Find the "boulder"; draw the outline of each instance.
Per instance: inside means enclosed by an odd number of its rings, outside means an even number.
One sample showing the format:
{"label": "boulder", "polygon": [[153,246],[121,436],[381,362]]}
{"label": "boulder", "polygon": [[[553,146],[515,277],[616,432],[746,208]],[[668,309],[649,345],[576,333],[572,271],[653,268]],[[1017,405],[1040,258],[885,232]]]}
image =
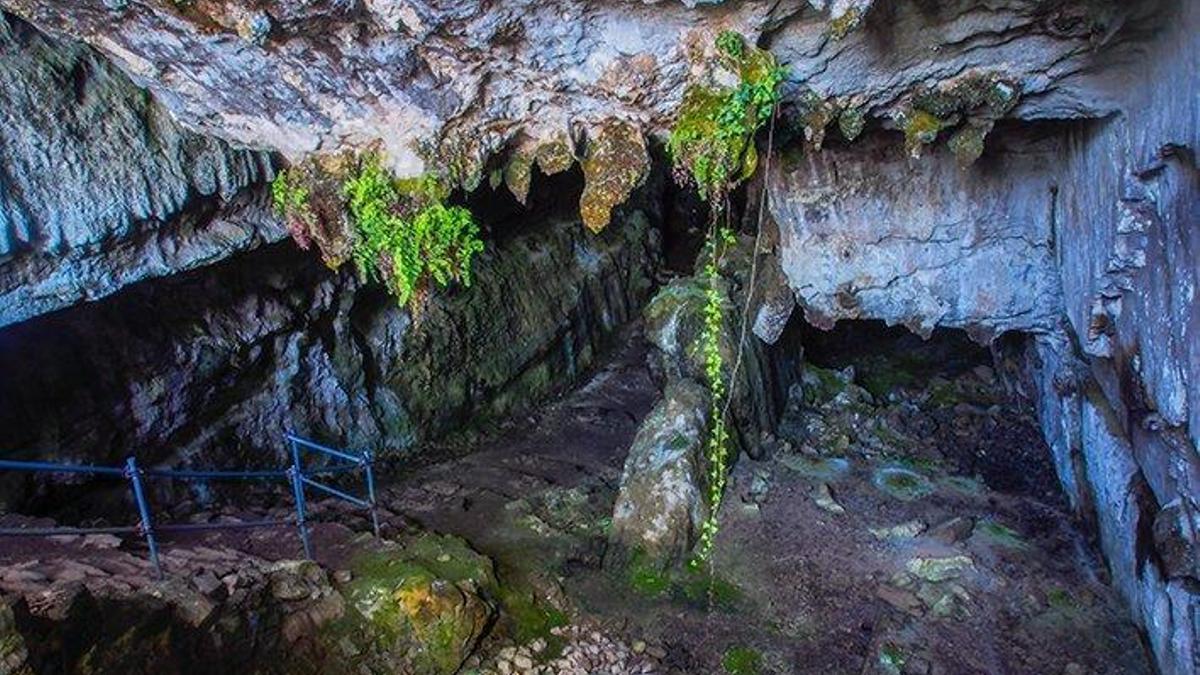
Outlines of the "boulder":
{"label": "boulder", "polygon": [[425,532],[401,546],[389,546],[359,556],[351,566],[352,579],[343,589],[349,612],[329,636],[335,641],[348,637],[363,655],[363,664],[374,672],[392,672],[416,675],[447,675],[457,672],[495,620],[498,585],[491,560],[475,551],[464,541],[455,537]]}
{"label": "boulder", "polygon": [[668,385],[661,400],[643,421],[627,457],[614,509],[611,541],[624,553],[640,553],[645,559],[663,567],[678,561],[690,551],[707,512],[704,493],[705,477],[704,443],[708,432],[710,399],[706,389],[693,381],[684,379]]}
{"label": "boulder", "polygon": [[4,675],[32,675],[32,671],[27,662],[28,654],[24,638],[17,628],[12,608],[4,601],[0,599],[0,672]]}

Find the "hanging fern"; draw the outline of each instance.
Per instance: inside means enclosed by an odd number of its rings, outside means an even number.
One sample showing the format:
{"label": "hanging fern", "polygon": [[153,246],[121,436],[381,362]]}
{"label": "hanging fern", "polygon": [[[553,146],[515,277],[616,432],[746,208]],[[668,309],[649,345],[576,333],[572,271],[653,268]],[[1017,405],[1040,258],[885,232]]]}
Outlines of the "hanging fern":
{"label": "hanging fern", "polygon": [[382,167],[377,155],[367,155],[361,162],[359,169],[342,186],[356,235],[352,256],[361,278],[383,281],[401,304],[418,310],[417,303],[430,289],[432,282],[443,288],[454,281],[469,286],[471,282],[471,263],[473,256],[483,250],[478,228],[469,211],[462,207],[444,205],[445,191],[433,176],[425,176],[417,179],[397,180]]}

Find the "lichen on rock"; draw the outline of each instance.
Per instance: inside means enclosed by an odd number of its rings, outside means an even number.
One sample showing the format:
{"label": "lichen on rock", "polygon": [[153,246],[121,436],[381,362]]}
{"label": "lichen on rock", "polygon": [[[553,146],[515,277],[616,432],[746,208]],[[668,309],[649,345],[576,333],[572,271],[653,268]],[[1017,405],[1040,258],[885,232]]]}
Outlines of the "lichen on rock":
{"label": "lichen on rock", "polygon": [[378,551],[361,554],[351,565],[352,579],[343,590],[350,610],[346,618],[333,628],[332,636],[345,637],[377,656],[381,665],[392,664],[416,675],[446,675],[457,672],[495,618],[498,585],[491,560],[470,548],[466,542],[456,537],[425,532],[401,546],[387,546]]}
{"label": "lichen on rock", "polygon": [[504,166],[502,174],[503,183],[514,197],[521,204],[525,206],[531,184],[533,166],[536,158],[527,152],[517,149],[512,155]]}
{"label": "lichen on rock", "polygon": [[844,139],[848,141],[853,141],[859,137],[865,128],[866,122],[866,111],[852,99],[843,105],[837,120],[839,129]]}
{"label": "lichen on rock", "polygon": [[[798,118],[795,123],[802,131],[805,143],[810,149],[819,150],[823,145],[827,127],[838,118],[842,108],[835,98],[825,98],[812,89],[806,89],[797,96],[796,110]],[[858,130],[861,131],[861,113]]]}
{"label": "lichen on rock", "polygon": [[600,232],[610,223],[613,209],[625,201],[635,189],[643,183],[649,171],[650,161],[644,136],[639,126],[627,121],[613,119],[600,124],[588,139],[587,150],[582,162],[585,184],[580,204],[580,210],[584,225],[593,232]]}
{"label": "lichen on rock", "polygon": [[989,119],[978,122],[968,123],[957,129],[948,141],[948,146],[962,166],[970,166],[982,155],[984,148],[984,140],[992,128],[993,124]]}
{"label": "lichen on rock", "polygon": [[911,93],[906,104],[894,114],[896,121],[904,131],[906,149],[913,158],[920,158],[924,146],[934,143],[941,131],[953,128],[958,130],[951,138],[950,147],[963,165],[970,165],[982,154],[984,141],[994,122],[1012,110],[1020,99],[1020,84],[996,72],[986,71],[972,71],[930,87],[920,87]]}
{"label": "lichen on rock", "polygon": [[535,155],[536,162],[540,170],[547,175],[554,175],[567,170],[577,161],[573,150],[574,144],[567,134],[563,133],[541,144],[537,148]]}
{"label": "lichen on rock", "polygon": [[627,457],[620,491],[613,512],[612,539],[630,558],[635,556],[660,569],[681,561],[689,552],[707,515],[705,492],[702,487],[704,472],[704,442],[709,424],[709,395],[704,387],[689,379],[682,379],[668,386],[663,398],[644,420]]}
{"label": "lichen on rock", "polygon": [[901,126],[904,132],[906,152],[914,159],[921,158],[924,146],[933,144],[944,125],[944,121],[924,110],[918,109],[911,109],[898,114],[896,120]]}

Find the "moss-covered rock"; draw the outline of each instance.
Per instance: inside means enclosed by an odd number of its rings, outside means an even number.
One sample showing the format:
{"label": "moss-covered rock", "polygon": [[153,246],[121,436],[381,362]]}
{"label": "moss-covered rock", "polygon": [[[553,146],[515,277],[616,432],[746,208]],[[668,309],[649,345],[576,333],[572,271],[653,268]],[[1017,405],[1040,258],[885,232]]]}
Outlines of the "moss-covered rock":
{"label": "moss-covered rock", "polygon": [[15,621],[13,611],[6,602],[0,601],[0,673],[7,675],[32,675],[32,671],[27,663],[28,653],[24,638],[18,630]]}
{"label": "moss-covered rock", "polygon": [[932,144],[946,123],[934,115],[924,110],[917,108],[903,112],[899,117],[898,121],[903,129],[905,140],[905,148],[909,155],[915,159],[921,157],[924,146]]}
{"label": "moss-covered rock", "polygon": [[956,157],[960,165],[965,166],[971,165],[982,155],[984,148],[984,141],[993,126],[991,121],[967,124],[956,130],[948,142],[948,146]]}
{"label": "moss-covered rock", "polygon": [[806,143],[809,148],[819,150],[823,144],[827,127],[837,119],[842,108],[836,99],[823,97],[810,88],[799,94],[797,103],[798,125],[801,129]]}
{"label": "moss-covered rock", "polygon": [[531,183],[533,166],[535,160],[533,156],[517,151],[509,160],[503,170],[502,177],[505,185],[522,206],[526,203]]}
{"label": "moss-covered rock", "polygon": [[866,112],[862,107],[848,103],[841,111],[838,117],[838,123],[839,129],[843,137],[848,141],[852,141],[858,138],[864,129],[866,124]]}
{"label": "moss-covered rock", "polygon": [[643,421],[628,455],[613,513],[612,542],[627,553],[637,552],[636,558],[649,567],[661,569],[682,560],[689,552],[708,513],[704,495],[704,459],[703,445],[708,431],[710,398],[706,388],[685,378],[668,386],[661,401]]}
{"label": "moss-covered rock", "polygon": [[442,675],[457,672],[495,619],[498,585],[491,561],[468,546],[465,541],[451,536],[423,533],[403,545],[363,554],[352,563],[352,579],[343,590],[349,610],[347,618],[338,625],[337,631],[375,657],[369,660],[374,666],[391,666],[393,671],[421,675]]}
{"label": "moss-covered rock", "polygon": [[998,72],[988,71],[970,71],[962,75],[930,86],[919,87],[909,95],[907,105],[896,114],[896,120],[904,132],[906,148],[914,158],[920,157],[923,146],[932,144],[943,130],[956,129],[949,142],[950,148],[964,166],[972,164],[982,153],[984,140],[995,122],[1013,109],[1020,100],[1020,84]]}
{"label": "moss-covered rock", "polygon": [[547,175],[553,175],[568,170],[575,163],[576,159],[571,140],[566,134],[561,134],[539,145],[535,153],[535,160],[540,170]]}
{"label": "moss-covered rock", "polygon": [[912,501],[927,496],[933,492],[933,484],[925,475],[909,469],[893,466],[877,469],[873,477],[873,483],[876,487],[890,496],[902,501]]}
{"label": "moss-covered rock", "polygon": [[651,166],[643,132],[634,123],[621,120],[609,120],[599,126],[588,140],[586,154],[582,162],[585,184],[580,205],[580,210],[584,225],[593,232],[599,232],[609,224],[614,208],[626,201],[633,191],[644,182]]}

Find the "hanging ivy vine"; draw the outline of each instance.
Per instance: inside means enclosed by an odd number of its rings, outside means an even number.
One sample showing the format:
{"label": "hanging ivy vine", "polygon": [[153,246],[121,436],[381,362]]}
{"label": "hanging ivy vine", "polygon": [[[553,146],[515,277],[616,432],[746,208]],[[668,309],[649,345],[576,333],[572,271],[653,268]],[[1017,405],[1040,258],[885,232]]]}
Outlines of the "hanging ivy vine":
{"label": "hanging ivy vine", "polygon": [[727,365],[720,349],[725,317],[726,296],[720,272],[724,252],[737,241],[729,224],[728,192],[754,173],[758,163],[754,134],[771,119],[779,100],[779,86],[786,74],[770,53],[747,44],[743,36],[727,30],[719,35],[715,43],[723,65],[741,76],[737,87],[691,86],[684,94],[682,106],[668,141],[677,181],[693,185],[710,206],[710,222],[703,254],[702,273],[706,283],[701,344],[706,379],[711,395],[711,428],[706,443],[708,516],[701,526],[692,566],[710,559],[719,527],[718,515],[728,480],[730,435],[727,425],[731,381],[727,381]]}

